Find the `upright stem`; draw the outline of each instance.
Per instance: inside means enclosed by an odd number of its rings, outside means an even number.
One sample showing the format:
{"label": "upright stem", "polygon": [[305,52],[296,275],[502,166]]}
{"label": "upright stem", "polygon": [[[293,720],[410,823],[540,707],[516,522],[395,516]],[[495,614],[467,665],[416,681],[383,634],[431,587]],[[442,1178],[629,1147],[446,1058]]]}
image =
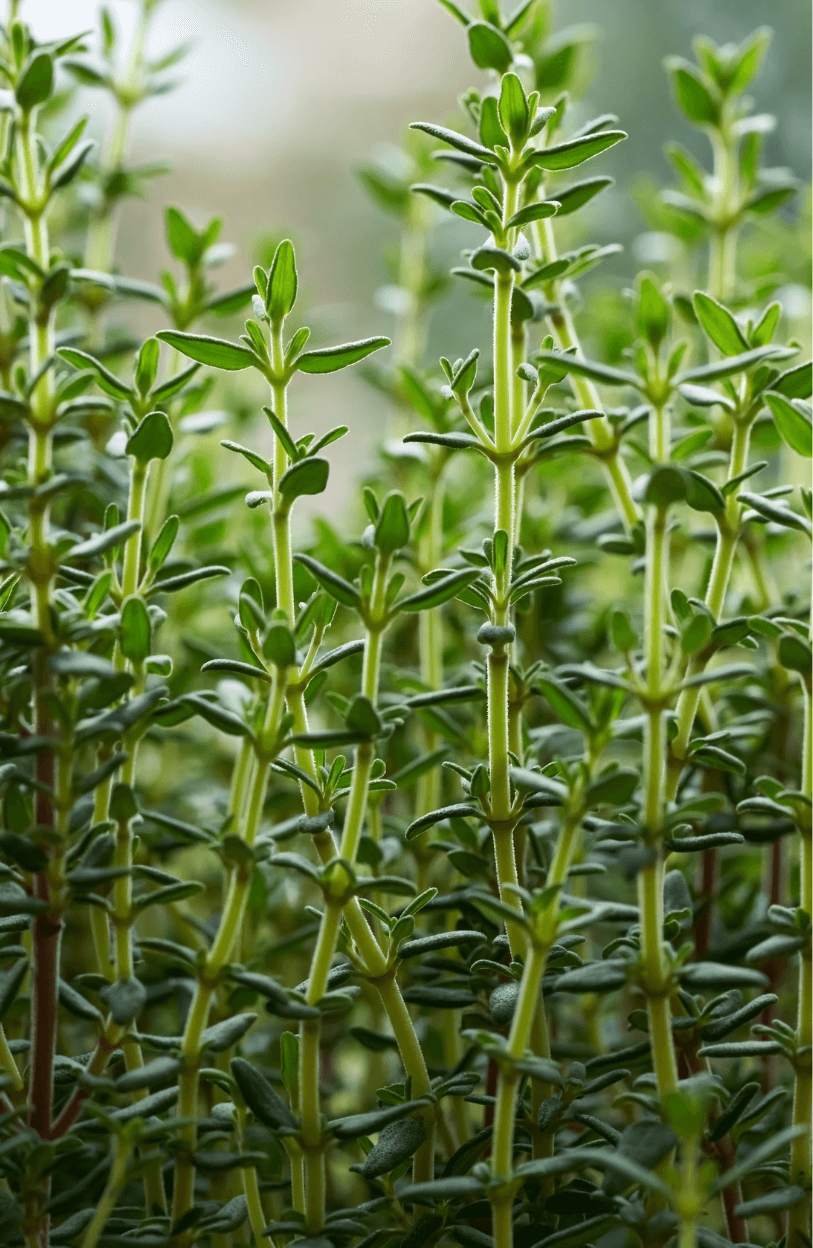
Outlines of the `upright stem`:
{"label": "upright stem", "polygon": [[676,1201],[680,1220],[677,1248],[696,1248],[697,1240],[697,1221],[701,1206],[701,1198],[698,1186],[698,1155],[699,1151],[697,1138],[692,1138],[684,1141],[681,1170],[681,1188]]}
{"label": "upright stem", "polygon": [[[512,449],[515,431],[522,413],[515,411],[516,390],[514,384],[514,347],[511,317],[514,282],[513,271],[495,273],[494,284],[493,330],[494,411],[495,479],[494,532],[504,532],[507,538],[507,552],[504,563],[496,569],[493,581],[494,606],[493,623],[499,627],[510,625],[509,598],[516,527],[515,454]],[[497,877],[501,899],[515,909],[520,910],[521,904],[517,895],[510,887],[518,882],[513,839],[512,799],[509,772],[510,729],[509,724],[509,679],[510,645],[504,641],[490,645],[487,661],[487,721],[491,816]],[[518,183],[507,179],[504,186],[504,221],[508,220],[517,208]],[[520,925],[509,924],[507,929],[512,951],[515,957],[523,948],[524,936]]]}
{"label": "upright stem", "polygon": [[[640,511],[632,496],[632,486],[628,471],[606,415],[586,423],[585,431],[599,456],[617,509],[628,531],[640,520]],[[582,355],[580,342],[568,307],[562,295],[560,282],[554,281],[544,289],[551,308],[548,318],[550,328],[558,349],[564,351],[575,347],[577,354]],[[582,407],[602,411],[604,406],[594,382],[572,373],[567,378],[575,396]],[[558,256],[552,221],[547,219],[533,224],[533,230],[539,257],[551,262]]]}
{"label": "upright stem", "polygon": [[[306,1230],[312,1234],[323,1229],[325,1213],[324,1148],[320,1119],[319,1064],[320,1019],[304,1020],[300,1031],[299,1062],[299,1085],[306,1186]],[[369,785],[374,756],[373,743],[365,741],[357,745],[339,855],[350,867],[354,866],[366,814]],[[362,693],[375,707],[378,694],[388,560],[379,554],[376,561],[369,606],[369,618],[362,673]],[[331,897],[328,893],[312,962],[308,985],[308,1002],[315,1005],[325,993],[345,903],[343,897]]]}
{"label": "upright stem", "polygon": [[126,1182],[127,1172],[127,1165],[132,1148],[118,1136],[114,1141],[113,1161],[105,1189],[82,1239],[80,1248],[95,1248],[104,1230],[105,1225],[111,1216]]}
{"label": "upright stem", "polygon": [[[716,621],[722,616],[738,541],[741,506],[733,495],[727,497],[725,513],[719,519],[715,552],[704,602]],[[676,732],[670,746],[667,774],[666,796],[669,801],[674,800],[686,758],[703,687],[694,686],[680,692],[676,709]],[[735,420],[727,478],[732,481],[747,467],[752,419]],[[693,656],[686,665],[685,676],[693,676],[704,670],[706,664],[703,659]]]}
{"label": "upright stem", "polygon": [[[148,7],[142,3],[140,17],[124,82],[120,84],[117,98],[118,112],[103,156],[101,172],[104,182],[122,168],[126,158],[133,107],[138,96],[143,63],[145,40],[148,21]],[[105,196],[90,220],[85,252],[86,267],[97,272],[108,272],[113,264],[118,219],[115,200],[111,201]]]}
{"label": "upright stem", "polygon": [[[274,504],[272,531],[274,562],[276,580],[277,606],[286,613],[289,622],[293,623],[295,611],[292,570],[292,558],[289,509],[278,494],[280,480],[288,466],[288,457],[282,442],[275,436],[273,460]],[[284,369],[284,351],[282,323],[272,325],[270,337],[272,365],[276,376],[281,379],[271,383],[275,414],[287,429],[287,384],[282,380]]]}
{"label": "upright stem", "polygon": [[[429,690],[437,690],[443,687],[443,623],[440,608],[420,612],[418,627],[418,647],[421,679]],[[442,529],[444,492],[442,470],[432,475],[426,530],[420,544],[420,566],[423,571],[430,571],[440,564],[443,550]],[[441,792],[441,776],[438,767],[433,767],[418,778],[416,791],[415,816],[419,816],[439,807]],[[423,891],[427,885],[426,876],[431,854],[425,847],[425,838],[421,838],[417,844],[418,892]],[[424,749],[428,755],[438,746],[438,736],[430,726],[423,727]]]}
{"label": "upright stem", "polygon": [[[28,1094],[30,1126],[45,1140],[51,1134],[55,1055],[58,1023],[58,990],[63,915],[62,894],[64,844],[59,843],[52,852],[48,868],[34,877],[33,895],[48,906],[35,916],[32,926],[31,1015],[31,1053]],[[51,685],[46,649],[55,643],[52,622],[51,585],[52,579],[48,501],[34,495],[29,499],[29,555],[27,572],[31,587],[31,611],[34,624],[43,635],[45,645],[33,653],[33,732],[44,737],[54,736],[56,729],[45,697]],[[39,307],[39,283],[35,278],[30,285],[29,344],[30,377],[40,376],[30,395],[28,483],[36,488],[45,484],[52,474],[52,435],[54,399],[53,369],[40,370],[54,352],[54,308],[43,314]],[[27,255],[46,273],[51,263],[33,112],[21,111],[16,118],[16,172],[23,209],[23,223]],[[61,835],[68,829],[57,827],[57,813],[50,793],[57,779],[54,752],[47,749],[36,754],[35,774],[43,789],[36,796],[36,823]],[[48,1244],[49,1218],[43,1203],[48,1187],[44,1185],[42,1205],[38,1208],[34,1242]]]}
{"label": "upright stem", "polygon": [[405,224],[402,232],[399,262],[399,286],[407,296],[399,316],[395,348],[398,363],[417,366],[424,351],[426,326],[423,316],[423,294],[426,281],[426,206],[420,196],[412,195],[409,199]]}
{"label": "upright stem", "polygon": [[[240,933],[251,880],[251,868],[241,865],[231,869],[227,894],[216,936],[201,972],[186,1022],[181,1049],[184,1065],[179,1078],[178,1112],[180,1116],[194,1118],[197,1113],[198,1086],[203,1034],[208,1022],[211,1005],[223,967],[229,962]],[[259,755],[253,772],[247,760],[253,745],[245,738],[236,765],[244,779],[244,786],[233,786],[232,816],[239,824],[239,813],[246,810],[241,840],[250,848],[254,843],[260,824],[265,797],[271,755],[263,751]],[[176,1156],[172,1217],[175,1222],[192,1206],[194,1188],[194,1169],[191,1158],[196,1138],[196,1128],[193,1122],[181,1128],[179,1136],[183,1146]],[[284,706],[282,681],[275,675],[267,700],[263,736],[271,739],[278,729]],[[250,785],[249,793],[245,793],[245,785]]]}
{"label": "upright stem", "polygon": [[[666,741],[662,686],[665,662],[666,593],[668,582],[668,507],[649,503],[646,516],[646,556],[644,598],[644,650],[646,673],[644,756],[644,833],[654,859],[639,871],[637,882],[641,932],[641,959],[640,982],[646,998],[654,1067],[661,1104],[677,1083],[677,1065],[672,1036],[670,1005],[671,979],[663,945],[663,863],[662,834],[665,793]],[[669,427],[667,409],[654,407],[650,421],[650,452],[657,463],[667,462],[669,455]]]}
{"label": "upright stem", "polygon": [[[813,1080],[811,1076],[811,1046],[813,1042],[813,953],[809,941],[800,952],[798,990],[796,1047],[799,1051],[794,1063],[795,1077],[793,1111],[793,1124],[804,1126],[804,1131],[791,1144],[790,1182],[802,1184],[806,1193],[805,1199],[790,1209],[787,1240],[788,1248],[799,1248],[811,1238],[811,1104],[813,1097]],[[799,849],[800,907],[808,917],[813,916],[813,838],[808,807],[805,824],[800,827]],[[809,800],[813,795],[813,706],[809,674],[802,682],[804,698],[804,723],[802,757],[802,791]]]}
{"label": "upright stem", "polygon": [[713,228],[710,239],[708,285],[709,292],[717,299],[725,300],[732,294],[736,280],[736,257],[738,226],[734,215],[739,195],[739,179],[736,140],[730,134],[725,118],[719,130],[711,132],[713,159],[714,182],[716,187]]}
{"label": "upright stem", "polygon": [[[506,1049],[507,1059],[501,1066],[497,1094],[492,1145],[492,1174],[495,1179],[509,1180],[512,1172],[514,1122],[519,1081],[520,1077],[514,1064],[522,1058],[538,1025],[540,992],[548,954],[555,940],[559,905],[559,893],[566,880],[577,846],[581,811],[567,815],[560,831],[554,855],[546,881],[546,888],[555,889],[543,913],[537,917],[525,964]],[[512,1248],[513,1238],[511,1211],[513,1192],[508,1182],[504,1186],[494,1188],[492,1196],[492,1225],[495,1248]]]}

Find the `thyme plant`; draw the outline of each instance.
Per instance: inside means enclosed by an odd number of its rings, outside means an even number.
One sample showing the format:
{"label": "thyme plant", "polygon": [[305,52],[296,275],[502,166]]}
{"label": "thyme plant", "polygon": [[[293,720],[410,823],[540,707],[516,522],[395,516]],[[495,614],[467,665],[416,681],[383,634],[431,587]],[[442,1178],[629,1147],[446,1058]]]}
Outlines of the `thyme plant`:
{"label": "thyme plant", "polygon": [[[809,279],[799,260],[797,181],[761,161],[772,119],[753,113],[752,88],[771,38],[763,28],[739,45],[695,40],[695,62],[671,57],[665,68],[677,106],[711,148],[708,166],[677,144],[667,148],[677,184],[638,197],[661,250],[628,292],[579,280],[620,248],[592,243],[617,143],[636,140],[612,115],[584,120],[581,27],[554,32],[545,1],[442,3],[467,43],[477,78],[454,125],[414,121],[402,158],[363,169],[362,183],[395,220],[394,334],[313,346],[302,322],[295,246],[284,238],[237,290],[218,290],[221,219],[197,225],[174,205],[164,212],[170,266],[153,282],[121,273],[115,256],[119,203],[159,169],[127,167],[128,120],[182,53],[151,62],[145,49],[155,0],[145,0],[130,50],[103,11],[100,37],[37,43],[12,2],[2,33],[0,352],[2,451],[0,958],[0,1243],[235,1248],[239,1245],[524,1248],[811,1243],[811,648],[807,561],[813,525],[801,460],[811,459],[811,369],[799,340],[806,326],[782,292]],[[294,547],[293,509],[328,486],[333,443],[362,429],[307,433],[296,379],[360,365],[391,433],[357,504]],[[483,300],[492,326],[462,359],[429,360],[426,343],[452,336],[445,301],[451,281]],[[115,123],[101,153],[61,114],[77,89],[111,93]],[[436,227],[446,213],[461,220],[462,261],[443,271]],[[131,301],[146,302],[156,332],[133,338]]]}

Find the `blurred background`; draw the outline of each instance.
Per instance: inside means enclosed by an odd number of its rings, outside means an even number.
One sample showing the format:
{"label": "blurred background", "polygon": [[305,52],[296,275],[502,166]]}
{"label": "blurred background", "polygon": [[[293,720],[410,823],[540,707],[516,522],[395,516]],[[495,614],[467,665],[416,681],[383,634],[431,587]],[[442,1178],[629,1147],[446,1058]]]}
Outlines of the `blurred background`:
{"label": "blurred background", "polygon": [[[163,0],[151,22],[148,56],[161,56],[182,43],[190,49],[172,72],[177,88],[147,101],[134,115],[130,162],[167,162],[172,171],[150,183],[146,199],[126,201],[118,240],[117,261],[127,275],[153,280],[168,258],[163,239],[163,204],[176,203],[200,225],[215,213],[224,217],[223,238],[236,243],[236,252],[222,272],[221,289],[247,281],[252,263],[268,259],[268,244],[288,234],[296,243],[302,303],[319,342],[393,330],[392,295],[386,261],[397,245],[398,223],[370,201],[358,177],[358,168],[378,158],[397,170],[397,152],[409,121],[421,119],[463,126],[456,98],[470,86],[486,87],[489,75],[472,70],[463,29],[433,0]],[[708,165],[706,142],[681,119],[671,98],[662,60],[670,53],[691,57],[691,38],[700,32],[719,42],[736,41],[768,21],[775,39],[755,88],[756,109],[774,114],[779,124],[766,141],[767,164],[788,167],[806,182],[810,172],[810,10],[795,0],[599,0],[561,0],[553,5],[554,28],[581,26],[579,123],[601,112],[616,113],[631,137],[589,168],[616,177],[616,186],[577,220],[587,219],[591,233],[575,242],[622,242],[624,250],[600,267],[599,288],[623,289],[636,269],[660,260],[661,239],[640,210],[673,175],[662,151],[665,141],[677,138]],[[331,411],[323,411],[325,386],[298,382],[299,404],[317,408],[305,427],[321,429],[342,420],[376,422],[381,402],[349,369],[329,385]],[[466,353],[487,331],[485,306],[457,282],[439,305],[442,337],[430,329],[429,358]],[[24,0],[23,14],[43,39],[97,27],[97,0]],[[438,210],[433,248],[439,269],[457,263],[461,248],[476,244],[477,229]],[[111,0],[108,6],[126,51],[137,23],[137,0]],[[107,93],[83,91],[78,106],[92,111],[92,129],[102,142],[109,119]],[[365,465],[356,458],[344,468],[357,473]],[[752,231],[752,247],[764,245]],[[789,214],[799,212],[804,193]]]}

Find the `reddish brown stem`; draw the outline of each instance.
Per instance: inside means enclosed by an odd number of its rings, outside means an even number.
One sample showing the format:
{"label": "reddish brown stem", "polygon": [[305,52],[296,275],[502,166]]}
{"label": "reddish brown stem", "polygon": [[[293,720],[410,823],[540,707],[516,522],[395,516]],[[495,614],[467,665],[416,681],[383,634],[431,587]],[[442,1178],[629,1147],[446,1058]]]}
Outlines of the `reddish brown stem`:
{"label": "reddish brown stem", "polygon": [[[747,1221],[735,1212],[736,1208],[743,1200],[741,1184],[738,1182],[725,1188],[722,1193],[722,1200],[728,1237],[735,1244],[750,1242]],[[727,1136],[716,1144],[716,1155],[723,1171],[729,1170],[734,1163],[734,1149]]]}
{"label": "reddish brown stem", "polygon": [[[70,1129],[80,1116],[84,1101],[89,1096],[89,1092],[82,1088],[76,1088],[56,1120],[52,1124],[49,1139],[58,1139]],[[87,1068],[88,1073],[97,1076],[102,1074],[111,1055],[119,1046],[109,1041],[105,1036],[101,1036]]]}
{"label": "reddish brown stem", "polygon": [[[29,1124],[44,1140],[50,1136],[52,1119],[54,1058],[56,1050],[58,1018],[58,991],[61,936],[63,928],[62,914],[50,910],[51,896],[47,874],[39,873],[34,877],[33,898],[49,907],[35,916],[32,926],[31,1060],[28,1099],[31,1106]],[[42,751],[37,755],[36,778],[40,785],[35,804],[35,816],[38,826],[50,828],[54,827],[54,757],[52,751]],[[50,727],[49,716],[38,707],[38,731],[48,733]],[[45,679],[38,662],[36,675]]]}
{"label": "reddish brown stem", "polygon": [[695,926],[695,936],[696,956],[698,960],[702,960],[705,956],[710,945],[713,914],[713,904],[716,887],[717,863],[717,850],[713,848],[704,851],[702,855],[700,891],[702,907]]}
{"label": "reddish brown stem", "polygon": [[[32,1054],[29,1085],[30,1125],[44,1139],[50,1138],[52,1125],[53,1073],[58,1021],[58,991],[60,948],[63,925],[62,916],[46,912],[36,916],[33,923],[33,942],[31,1022],[31,1046]],[[39,900],[49,902],[49,889],[45,875],[37,875],[35,882],[34,896]]]}

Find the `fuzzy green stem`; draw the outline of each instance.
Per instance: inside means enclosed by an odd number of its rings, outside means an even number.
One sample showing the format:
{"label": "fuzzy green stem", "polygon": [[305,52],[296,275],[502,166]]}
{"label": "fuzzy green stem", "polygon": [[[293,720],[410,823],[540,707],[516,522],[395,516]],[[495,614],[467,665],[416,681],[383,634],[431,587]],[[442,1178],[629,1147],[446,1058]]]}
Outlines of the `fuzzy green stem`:
{"label": "fuzzy green stem", "polygon": [[658,848],[656,860],[641,869],[637,878],[637,885],[641,930],[641,982],[646,998],[653,1066],[656,1077],[659,1097],[663,1105],[666,1096],[675,1090],[678,1078],[677,1065],[672,1035],[670,1003],[670,979],[662,937],[664,918],[663,896],[664,864],[662,853]]}
{"label": "fuzzy green stem", "polygon": [[[216,936],[197,985],[185,1026],[181,1049],[184,1063],[179,1079],[178,1114],[183,1117],[195,1117],[197,1112],[198,1085],[203,1033],[207,1025],[211,1005],[221,971],[230,959],[241,930],[252,873],[243,867],[236,867],[231,870],[227,895]],[[241,837],[246,845],[252,846],[258,833],[265,797],[270,759],[263,754],[252,774],[247,798],[241,787],[233,786],[233,816],[245,808],[245,822]],[[183,1145],[176,1158],[172,1216],[175,1222],[191,1207],[194,1188],[194,1170],[191,1160],[196,1138],[195,1123],[180,1128],[179,1137]],[[284,704],[282,683],[275,674],[268,697],[263,734],[272,734],[280,722]],[[251,747],[244,745],[235,765],[246,780],[251,773],[244,753]]]}
{"label": "fuzzy green stem", "polygon": [[[406,1005],[393,973],[376,981],[375,985],[385,1008],[397,1042],[404,1069],[411,1082],[411,1093],[413,1098],[425,1097],[430,1091],[431,1084],[423,1052]],[[427,1135],[414,1156],[412,1181],[416,1183],[434,1179],[434,1162],[436,1127],[436,1107],[428,1106],[421,1116],[427,1127]]]}
{"label": "fuzzy green stem", "polygon": [[[795,1077],[792,1124],[803,1126],[805,1130],[791,1144],[790,1182],[802,1184],[807,1197],[789,1210],[787,1248],[799,1248],[811,1238],[811,1103],[813,1099],[813,1079],[811,1073],[811,1047],[813,1043],[813,952],[809,942],[800,952],[798,988],[796,1045],[798,1052],[794,1065]],[[808,916],[813,915],[813,841],[808,811],[806,824],[800,828],[799,851],[800,907]],[[802,681],[804,700],[804,717],[802,755],[802,791],[809,799],[813,794],[813,702],[809,677]]]}
{"label": "fuzzy green stem", "polygon": [[[646,514],[646,557],[644,595],[644,654],[646,673],[644,752],[644,838],[652,850],[653,860],[639,871],[637,882],[641,930],[641,961],[640,982],[646,997],[653,1062],[661,1104],[677,1084],[677,1065],[672,1036],[670,1008],[671,979],[663,945],[663,858],[661,844],[665,797],[666,738],[663,710],[665,653],[666,599],[669,562],[668,507],[649,503]],[[655,406],[650,419],[650,452],[655,461],[662,463],[669,459],[669,410]]]}
{"label": "fuzzy green stem", "polygon": [[[302,1143],[305,1159],[306,1189],[306,1227],[311,1234],[322,1229],[325,1212],[324,1150],[319,1112],[319,1020],[304,1020],[300,1032],[299,1073],[301,1115],[303,1124]],[[375,706],[377,702],[385,612],[385,599],[388,559],[379,554],[376,560],[369,606],[369,617],[362,672],[361,693]],[[372,742],[363,741],[357,746],[339,855],[353,867],[363,829],[374,753]],[[341,921],[343,905],[335,899],[327,899],[310,971],[308,995],[311,1002],[318,1000],[324,993]]]}
{"label": "fuzzy green stem", "polygon": [[[421,679],[429,690],[439,690],[443,684],[443,624],[440,609],[422,611],[419,616],[418,631],[419,662]],[[443,549],[443,512],[444,494],[442,472],[433,473],[425,531],[421,540],[419,553],[421,570],[428,572],[440,565]],[[441,791],[440,768],[434,767],[419,777],[416,790],[415,813],[417,817],[439,807]],[[437,734],[426,724],[423,729],[425,753],[429,754],[438,746]],[[419,875],[424,875],[428,864],[428,856],[421,845],[417,846]],[[419,878],[419,892],[426,887],[425,878]]]}
{"label": "fuzzy green stem", "polygon": [[[705,602],[714,618],[718,621],[722,616],[738,541],[741,507],[734,494],[727,497],[725,514],[719,520],[715,552],[705,598]],[[694,686],[682,691],[678,699],[676,710],[676,732],[670,746],[670,755],[668,763],[666,795],[668,800],[674,800],[688,751],[691,734],[703,690],[703,686]],[[732,480],[745,470],[748,458],[752,420],[737,420],[734,425],[727,480]],[[693,655],[685,667],[685,676],[691,676],[701,673],[707,664],[701,659]]]}
{"label": "fuzzy green stem", "polygon": [[736,281],[736,257],[738,226],[733,212],[739,196],[738,179],[737,140],[731,136],[727,125],[724,121],[719,130],[710,131],[710,140],[712,145],[714,181],[716,188],[713,226],[710,238],[708,284],[709,293],[718,300],[726,300],[733,292]]}
{"label": "fuzzy green stem", "polygon": [[677,1202],[679,1217],[679,1228],[677,1248],[696,1248],[697,1240],[697,1221],[701,1206],[698,1181],[698,1141],[696,1137],[684,1141],[681,1170],[681,1188]]}
{"label": "fuzzy green stem", "polygon": [[[292,570],[292,556],[289,507],[279,496],[279,483],[288,466],[288,458],[285,448],[279,438],[275,437],[273,459],[274,505],[272,524],[272,536],[277,599],[277,607],[284,611],[290,623],[294,621],[295,609]],[[270,336],[272,366],[276,380],[272,381],[274,412],[282,424],[287,428],[287,383],[282,380],[284,373],[284,356],[283,327],[281,322],[272,325]]]}
{"label": "fuzzy green stem", "polygon": [[[140,18],[136,31],[126,76],[117,93],[118,113],[103,157],[101,173],[104,182],[121,169],[126,158],[132,113],[138,94],[142,72],[146,34],[150,10],[147,5],[142,5]],[[100,272],[108,272],[113,263],[118,216],[115,202],[104,198],[91,218],[85,249],[85,263],[87,268]]]}
{"label": "fuzzy green stem", "polygon": [[120,1137],[116,1137],[113,1146],[113,1161],[105,1189],[82,1239],[80,1248],[94,1248],[102,1234],[104,1228],[114,1209],[126,1181],[127,1167],[132,1147]]}
{"label": "fuzzy green stem", "polygon": [[[140,528],[128,538],[125,545],[122,578],[122,596],[126,597],[133,594],[137,591],[140,579],[140,557],[142,532]],[[143,523],[148,473],[148,465],[134,459],[131,464],[130,487],[127,516],[127,520]]]}
{"label": "fuzzy green stem", "polygon": [[[548,954],[555,940],[558,921],[559,893],[565,882],[576,851],[581,811],[569,814],[562,825],[545,886],[553,890],[544,912],[536,917],[533,935],[526,960],[507,1044],[507,1053],[511,1061],[503,1066],[499,1078],[492,1145],[492,1173],[495,1178],[509,1180],[512,1173],[513,1137],[519,1075],[512,1063],[522,1058],[540,1021],[540,993]],[[512,1248],[512,1223],[510,1213],[513,1196],[509,1185],[494,1188],[492,1199],[492,1220],[495,1248]],[[546,1027],[543,1042],[547,1039]]]}
{"label": "fuzzy green stem", "polygon": [[[599,456],[617,509],[628,531],[640,520],[640,510],[633,498],[630,476],[606,416],[585,423],[585,432]],[[559,282],[553,282],[545,289],[552,311],[547,315],[550,329],[559,350],[564,351],[575,347],[577,355],[583,354],[577,332]],[[575,397],[583,408],[602,411],[604,406],[594,382],[570,372],[568,380]],[[539,256],[553,262],[558,255],[552,221],[548,220],[534,223],[532,228]]]}

